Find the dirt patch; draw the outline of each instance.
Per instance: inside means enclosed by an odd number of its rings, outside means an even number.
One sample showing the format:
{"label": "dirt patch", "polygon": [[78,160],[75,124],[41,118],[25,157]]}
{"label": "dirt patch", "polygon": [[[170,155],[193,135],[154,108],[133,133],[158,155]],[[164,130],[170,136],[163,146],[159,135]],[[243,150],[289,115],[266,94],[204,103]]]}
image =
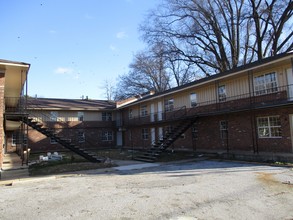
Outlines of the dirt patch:
{"label": "dirt patch", "polygon": [[267,173],[263,172],[262,173],[258,173],[258,179],[263,183],[270,186],[280,184],[282,183],[278,181],[274,176],[276,174],[271,173]]}

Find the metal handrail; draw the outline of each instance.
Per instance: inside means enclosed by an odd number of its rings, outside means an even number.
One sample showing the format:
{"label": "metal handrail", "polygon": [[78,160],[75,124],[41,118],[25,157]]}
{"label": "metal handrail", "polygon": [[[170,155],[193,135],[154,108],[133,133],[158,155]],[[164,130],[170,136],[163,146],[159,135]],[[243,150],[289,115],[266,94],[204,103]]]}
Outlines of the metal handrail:
{"label": "metal handrail", "polygon": [[[29,115],[30,117],[34,118],[34,120],[40,123],[42,123],[47,122],[46,125],[46,126],[48,129],[52,129],[48,126],[48,122],[56,122],[57,122],[60,127],[61,125],[60,129],[61,129],[67,126],[67,121],[57,117],[56,120],[57,121],[52,121],[51,119],[51,115],[43,113],[45,112],[44,109],[37,104],[32,102],[28,99],[27,105],[29,106]],[[86,137],[85,140],[85,141],[81,143],[76,144],[79,145],[77,144],[85,145],[83,144],[90,146],[95,146],[95,144],[87,139]],[[53,128],[53,132],[54,131],[58,129],[59,128]],[[39,114],[32,114],[32,112],[36,112]],[[54,134],[57,135],[58,135],[58,133]],[[56,123],[53,124],[56,125]]]}
{"label": "metal handrail", "polygon": [[[143,117],[139,116],[135,116],[126,120],[126,125],[147,124],[153,122],[163,122],[169,120],[174,120],[179,119],[185,116],[196,116],[206,114],[206,115],[218,112],[225,111],[233,111],[247,109],[251,109],[260,107],[264,107],[270,105],[275,105],[287,103],[289,101],[293,101],[293,85],[287,85],[264,90],[256,92],[244,93],[239,95],[231,96],[227,96],[224,100],[220,101],[217,99],[201,102],[196,103],[196,106],[188,108],[185,106],[180,107],[167,112],[165,111],[155,112],[150,114]],[[151,121],[150,119],[152,114],[155,115],[163,114],[162,120],[158,120],[156,117],[152,117],[156,120]],[[182,110],[182,116],[174,117],[174,116]],[[167,114],[172,114],[173,111],[173,118],[171,117],[166,117]]]}

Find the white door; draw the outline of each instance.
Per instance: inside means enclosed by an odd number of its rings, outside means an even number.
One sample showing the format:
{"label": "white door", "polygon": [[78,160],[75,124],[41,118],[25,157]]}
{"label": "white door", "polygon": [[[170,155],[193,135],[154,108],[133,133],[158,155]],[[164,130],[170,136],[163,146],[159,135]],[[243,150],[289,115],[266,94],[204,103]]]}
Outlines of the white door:
{"label": "white door", "polygon": [[155,136],[155,128],[151,128],[151,143],[152,145],[155,144],[156,139]]}
{"label": "white door", "polygon": [[117,131],[116,134],[117,146],[122,146],[122,131]]}
{"label": "white door", "polygon": [[154,113],[155,115],[155,108],[154,104],[151,104],[150,112],[151,110],[150,114],[150,118],[151,122],[154,122],[155,120]]}
{"label": "white door", "polygon": [[292,68],[288,68],[290,69],[287,69],[287,73],[288,89],[288,96],[289,100],[293,100],[293,77]]}
{"label": "white door", "polygon": [[160,100],[158,103],[158,121],[161,121],[162,119],[162,114],[163,108],[162,107],[162,103]]}
{"label": "white door", "polygon": [[163,138],[163,128],[161,127],[159,127],[158,131],[159,139],[162,140]]}

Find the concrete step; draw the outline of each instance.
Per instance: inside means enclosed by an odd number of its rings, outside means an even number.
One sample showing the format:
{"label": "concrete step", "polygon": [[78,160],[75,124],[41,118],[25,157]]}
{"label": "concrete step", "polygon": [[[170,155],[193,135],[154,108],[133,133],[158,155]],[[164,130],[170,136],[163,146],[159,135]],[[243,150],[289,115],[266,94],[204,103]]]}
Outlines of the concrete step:
{"label": "concrete step", "polygon": [[2,170],[1,175],[1,181],[8,180],[18,179],[29,178],[29,173],[28,168],[24,168],[22,169],[16,169],[6,170]]}

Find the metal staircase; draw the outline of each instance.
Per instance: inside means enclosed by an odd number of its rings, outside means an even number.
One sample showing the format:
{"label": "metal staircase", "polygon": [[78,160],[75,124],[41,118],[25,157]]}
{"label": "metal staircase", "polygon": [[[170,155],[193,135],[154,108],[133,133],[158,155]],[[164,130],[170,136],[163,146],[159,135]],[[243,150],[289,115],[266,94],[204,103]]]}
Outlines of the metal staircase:
{"label": "metal staircase", "polygon": [[36,121],[32,118],[28,117],[24,117],[22,120],[24,123],[43,134],[48,137],[55,140],[56,142],[60,144],[64,147],[72,151],[86,159],[91,162],[102,162],[105,160],[100,158],[97,155],[91,152],[89,152],[84,149],[80,148],[80,147],[69,142],[66,138],[60,137],[51,130],[53,129],[48,128],[43,126],[43,124],[37,121]]}
{"label": "metal staircase", "polygon": [[197,118],[192,118],[194,119],[187,119],[183,120],[175,127],[170,131],[168,132],[148,150],[134,157],[134,160],[148,162],[154,162],[158,160],[163,152],[168,148],[189,128],[193,125]]}

